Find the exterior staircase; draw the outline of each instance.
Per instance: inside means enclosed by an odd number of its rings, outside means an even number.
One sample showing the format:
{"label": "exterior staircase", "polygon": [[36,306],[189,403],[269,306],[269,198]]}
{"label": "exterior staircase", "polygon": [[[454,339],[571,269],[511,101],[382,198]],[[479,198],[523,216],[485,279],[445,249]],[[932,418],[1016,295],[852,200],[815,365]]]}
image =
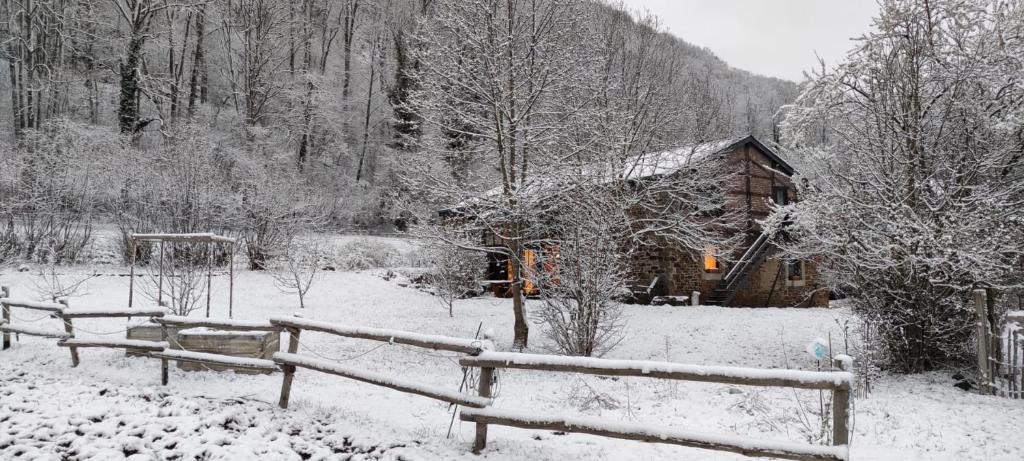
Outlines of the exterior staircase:
{"label": "exterior staircase", "polygon": [[733,300],[739,290],[749,286],[750,275],[760,267],[768,256],[769,250],[772,246],[771,237],[768,233],[762,233],[720,281],[714,290],[705,297],[704,304],[728,306]]}

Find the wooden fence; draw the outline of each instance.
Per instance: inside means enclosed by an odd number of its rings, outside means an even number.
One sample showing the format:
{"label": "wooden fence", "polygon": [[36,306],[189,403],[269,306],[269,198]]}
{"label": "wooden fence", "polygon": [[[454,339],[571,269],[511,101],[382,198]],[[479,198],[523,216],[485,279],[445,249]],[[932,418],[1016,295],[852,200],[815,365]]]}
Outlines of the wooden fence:
{"label": "wooden fence", "polygon": [[1001,339],[1003,348],[1002,353],[1005,385],[1002,390],[1008,398],[1019,399],[1024,398],[1024,311],[1013,311],[1008,313],[1004,330],[1004,334]]}
{"label": "wooden fence", "polygon": [[421,334],[396,330],[349,326],[310,320],[297,317],[273,317],[269,322],[289,332],[289,343],[287,352],[274,354],[274,362],[280,365],[284,375],[279,402],[281,408],[288,408],[293,379],[297,368],[304,368],[427,397],[467,407],[481,408],[490,404],[489,397],[476,397],[399,378],[388,377],[380,374],[338,364],[330,361],[304,356],[298,353],[302,331],[325,333],[337,336],[406,345],[421,348],[471,354],[478,354],[487,350],[494,350],[490,341]]}
{"label": "wooden fence", "polygon": [[990,289],[980,288],[973,291],[973,299],[975,310],[976,329],[975,333],[977,362],[980,392],[988,394],[1017,399],[1024,398],[1024,311],[1008,311],[1004,319],[998,319],[994,313],[994,292]]}
{"label": "wooden fence", "polygon": [[[518,369],[614,376],[641,377],[754,386],[765,386],[831,390],[833,405],[833,446],[819,446],[804,444],[768,441],[668,429],[582,418],[534,415],[495,409],[463,409],[460,415],[460,420],[477,423],[473,452],[480,453],[486,446],[488,425],[493,424],[523,428],[585,433],[608,437],[726,451],[745,455],[791,459],[843,460],[848,458],[850,394],[854,376],[848,371],[820,372],[789,370],[774,370],[728,367],[687,365],[675,363],[627,360],[614,360],[515,353],[484,352],[474,357],[460,359],[460,365],[480,368],[479,397],[491,397],[491,377],[496,369]],[[841,360],[836,364],[848,370],[851,361]]]}
{"label": "wooden fence", "polygon": [[[351,326],[292,317],[273,317],[268,321],[201,319],[165,315],[162,309],[72,309],[65,303],[38,303],[9,299],[10,290],[3,286],[0,290],[3,317],[0,321],[4,350],[10,347],[10,333],[57,338],[60,346],[70,348],[73,366],[79,366],[78,349],[93,347],[144,350],[148,356],[161,359],[161,383],[168,384],[168,361],[182,361],[283,372],[279,406],[287,409],[296,370],[303,368],[426,397],[462,406],[460,420],[475,423],[476,431],[473,451],[479,454],[486,446],[488,425],[500,425],[522,428],[584,433],[607,437],[732,452],[750,456],[808,460],[848,460],[850,395],[853,380],[850,361],[836,361],[841,371],[820,372],[689,365],[666,362],[615,360],[494,352],[494,345],[487,340],[421,334],[407,331]],[[492,387],[496,369],[516,369],[649,378],[742,385],[828,390],[832,392],[833,446],[819,446],[807,444],[761,440],[583,418],[539,415],[492,408]],[[303,331],[465,354],[459,359],[460,366],[480,369],[478,395],[471,395],[299,354],[300,338]],[[276,352],[271,360],[197,352],[171,348],[168,328],[184,329],[197,327],[229,331],[268,331],[289,333],[288,352]],[[161,326],[161,341],[89,339],[76,339],[72,319],[99,317],[149,317]],[[64,322],[65,332],[51,331],[11,323],[11,308],[22,308],[46,312]]]}
{"label": "wooden fence", "polygon": [[[10,348],[10,337],[11,333],[58,339],[58,346],[69,348],[73,368],[80,364],[78,349],[91,347],[152,349],[166,347],[166,344],[132,340],[88,340],[76,338],[73,320],[79,318],[147,317],[158,317],[164,315],[163,309],[75,309],[70,307],[66,298],[52,303],[11,299],[9,287],[0,287],[0,306],[3,312],[3,317],[0,321],[0,329],[3,333],[3,350]],[[12,320],[11,311],[16,308],[46,312],[49,316],[60,320],[64,328],[63,332],[44,329],[27,325],[15,324]]]}

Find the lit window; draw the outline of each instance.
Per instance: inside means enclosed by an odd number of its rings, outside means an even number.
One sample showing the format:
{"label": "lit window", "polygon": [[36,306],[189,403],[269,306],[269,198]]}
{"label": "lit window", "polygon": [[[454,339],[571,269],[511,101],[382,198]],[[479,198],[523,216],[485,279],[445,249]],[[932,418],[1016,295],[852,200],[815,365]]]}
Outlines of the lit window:
{"label": "lit window", "polygon": [[705,247],[703,260],[704,262],[704,270],[707,272],[717,272],[719,269],[719,264],[717,254],[717,249],[713,246],[709,245]]}

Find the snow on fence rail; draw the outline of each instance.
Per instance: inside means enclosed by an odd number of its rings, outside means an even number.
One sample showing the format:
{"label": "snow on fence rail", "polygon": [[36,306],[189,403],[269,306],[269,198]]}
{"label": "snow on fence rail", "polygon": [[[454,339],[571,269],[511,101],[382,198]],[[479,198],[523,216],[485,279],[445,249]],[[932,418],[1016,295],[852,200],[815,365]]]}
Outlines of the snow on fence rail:
{"label": "snow on fence rail", "polygon": [[718,366],[708,366],[641,360],[615,360],[595,358],[500,352],[484,352],[479,355],[460,359],[460,365],[474,367],[506,368],[568,372],[614,376],[629,376],[742,385],[788,387],[807,389],[850,389],[853,377],[850,372],[823,372],[781,369],[765,369]]}
{"label": "snow on fence rail", "polygon": [[99,348],[130,349],[134,349],[146,351],[161,351],[169,346],[169,343],[162,341],[132,340],[84,339],[68,338],[58,342],[58,346],[65,347],[87,348],[94,347]]}
{"label": "snow on fence rail", "polygon": [[116,308],[76,309],[66,308],[59,312],[59,315],[65,319],[82,318],[104,318],[127,317],[161,317],[165,315],[165,309],[161,308]]}
{"label": "snow on fence rail", "polygon": [[[23,308],[33,310],[47,311],[53,313],[60,312],[65,306],[61,304],[57,303],[42,302],[25,300],[15,300],[5,296],[0,299],[0,304],[2,304],[8,308]],[[8,292],[4,291],[5,295]]]}
{"label": "snow on fence rail", "polygon": [[245,357],[239,357],[217,354],[171,349],[163,349],[165,350],[154,352],[150,352],[149,356],[166,360],[170,360],[228,366],[232,367],[259,370],[277,370],[278,366],[273,360]]}
{"label": "snow on fence rail", "polygon": [[319,332],[352,338],[380,341],[391,343],[408,345],[423,348],[473,354],[477,354],[486,350],[493,350],[493,344],[488,340],[460,338],[438,335],[431,335],[397,330],[345,325],[305,319],[298,317],[271,317],[270,323],[281,327]]}
{"label": "snow on fence rail", "polygon": [[737,453],[741,455],[802,460],[812,459],[819,460],[847,460],[847,446],[820,446],[789,442],[756,440],[750,438],[653,427],[635,423],[612,422],[591,418],[547,416],[489,408],[481,409],[466,408],[461,411],[460,420],[482,424],[494,424],[527,429],[539,429],[564,432],[583,433],[606,437],[655,443],[664,443],[690,447]]}
{"label": "snow on fence rail", "polygon": [[[606,422],[565,418],[541,417],[497,410],[463,410],[460,417],[464,421],[476,422],[476,435],[473,451],[478,454],[486,447],[487,425],[494,424],[536,429],[549,429],[660,443],[665,443],[735,452],[753,456],[766,456],[793,459],[848,459],[848,421],[853,375],[847,371],[817,372],[793,370],[774,370],[732,367],[691,365],[666,362],[631,360],[618,360],[517,353],[483,352],[478,356],[460,358],[460,365],[480,368],[479,397],[490,398],[494,369],[505,368],[618,376],[629,376],[742,385],[831,390],[833,395],[833,447],[825,447],[743,439],[723,436],[715,439],[716,443],[709,443],[712,439],[693,433],[614,424]],[[835,362],[838,368],[848,369],[851,362],[845,357]],[[664,437],[654,437],[650,434],[672,434]]]}
{"label": "snow on fence rail", "polygon": [[279,332],[283,329],[266,321],[254,321],[226,319],[194,318],[179,316],[162,316],[164,317],[151,319],[154,322],[165,326],[170,326],[183,329],[190,328],[200,328],[200,327],[226,331],[264,331]]}

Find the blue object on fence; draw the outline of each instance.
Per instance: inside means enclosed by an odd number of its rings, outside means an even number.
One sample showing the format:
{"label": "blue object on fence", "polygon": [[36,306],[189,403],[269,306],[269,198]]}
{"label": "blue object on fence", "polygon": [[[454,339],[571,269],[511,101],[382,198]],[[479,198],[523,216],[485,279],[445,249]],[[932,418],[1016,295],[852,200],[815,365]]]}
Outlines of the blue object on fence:
{"label": "blue object on fence", "polygon": [[806,349],[807,353],[817,360],[821,360],[825,359],[828,355],[828,344],[824,339],[820,338],[816,338],[808,344]]}

